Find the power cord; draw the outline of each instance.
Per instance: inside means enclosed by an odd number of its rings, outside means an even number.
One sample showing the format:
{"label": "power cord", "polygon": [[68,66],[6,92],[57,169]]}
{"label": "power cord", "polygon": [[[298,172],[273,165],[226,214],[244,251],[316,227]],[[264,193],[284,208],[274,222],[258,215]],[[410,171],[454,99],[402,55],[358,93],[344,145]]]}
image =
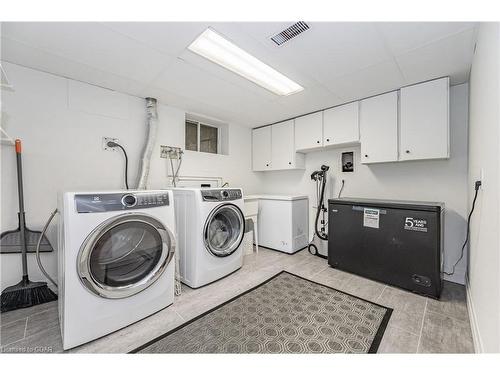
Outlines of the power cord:
{"label": "power cord", "polygon": [[341,187],[338,194],[338,198],[342,197],[341,196],[341,194],[344,188],[345,182],[344,178],[342,181]]}
{"label": "power cord", "polygon": [[472,215],[474,211],[475,205],[477,198],[480,186],[482,185],[481,181],[476,181],[475,184],[475,193],[470,213],[469,213],[467,221],[467,229],[466,238],[461,249],[461,255],[457,261],[455,263],[452,268],[452,272],[450,273],[444,271],[444,275],[445,274],[449,276],[453,275],[455,273],[455,269],[459,262],[463,259],[464,253],[465,248],[469,240],[470,230],[470,224]]}
{"label": "power cord", "polygon": [[129,189],[128,180],[128,156],[125,149],[119,144],[115,142],[111,141],[110,140],[107,144],[108,147],[113,147],[111,148],[117,147],[121,149],[124,155],[125,159],[125,185],[127,190]]}

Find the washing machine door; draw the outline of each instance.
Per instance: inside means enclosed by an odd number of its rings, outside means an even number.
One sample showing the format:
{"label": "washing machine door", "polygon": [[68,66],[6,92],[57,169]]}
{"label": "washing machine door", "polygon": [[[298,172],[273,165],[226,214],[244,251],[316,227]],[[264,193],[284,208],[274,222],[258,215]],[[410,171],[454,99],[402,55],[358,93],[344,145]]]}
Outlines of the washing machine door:
{"label": "washing machine door", "polygon": [[150,215],[135,213],[127,213],[112,218],[104,222],[92,231],[80,248],[77,267],[80,279],[85,287],[91,292],[101,297],[114,299],[128,297],[138,293],[150,286],[160,277],[173,257],[175,249],[175,237],[169,229],[159,221]]}
{"label": "washing machine door", "polygon": [[245,222],[243,213],[235,204],[222,204],[214,209],[207,218],[204,229],[204,241],[206,249],[215,256],[222,257],[229,256],[237,250],[243,240]]}

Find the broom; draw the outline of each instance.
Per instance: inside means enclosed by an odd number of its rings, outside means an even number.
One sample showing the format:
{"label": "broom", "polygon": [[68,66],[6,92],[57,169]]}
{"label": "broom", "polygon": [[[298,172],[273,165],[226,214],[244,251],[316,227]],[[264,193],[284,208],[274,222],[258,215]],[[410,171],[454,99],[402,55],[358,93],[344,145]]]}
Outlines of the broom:
{"label": "broom", "polygon": [[18,189],[19,203],[19,226],[18,230],[10,231],[2,236],[1,241],[11,244],[19,243],[22,253],[22,270],[23,274],[22,279],[18,284],[8,287],[1,292],[1,313],[21,308],[31,307],[32,306],[57,300],[57,296],[53,291],[49,289],[46,282],[34,282],[29,280],[27,262],[27,250],[26,233],[27,231],[25,219],[23,187],[21,149],[21,141],[16,138],[15,145],[17,168]]}

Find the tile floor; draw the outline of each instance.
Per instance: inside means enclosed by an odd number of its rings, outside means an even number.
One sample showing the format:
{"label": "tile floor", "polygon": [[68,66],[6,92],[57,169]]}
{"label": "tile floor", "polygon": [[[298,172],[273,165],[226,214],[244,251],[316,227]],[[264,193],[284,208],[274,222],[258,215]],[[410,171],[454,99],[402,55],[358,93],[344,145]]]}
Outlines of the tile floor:
{"label": "tile floor", "polygon": [[[473,353],[472,339],[465,298],[465,288],[459,284],[445,283],[442,299],[438,301],[420,296],[380,283],[330,268],[325,260],[310,255],[304,250],[294,255],[289,255],[260,248],[260,253],[246,255],[242,269],[215,283],[196,290],[184,287],[182,295],[176,298],[174,305],[132,325],[89,343],[70,350],[69,352],[112,353],[122,353],[127,352],[174,328],[182,323],[264,281],[281,270],[285,270],[360,297],[394,309],[379,349],[379,353]],[[2,352],[62,352],[62,345],[58,322],[57,302],[1,314],[0,319],[0,344]]]}

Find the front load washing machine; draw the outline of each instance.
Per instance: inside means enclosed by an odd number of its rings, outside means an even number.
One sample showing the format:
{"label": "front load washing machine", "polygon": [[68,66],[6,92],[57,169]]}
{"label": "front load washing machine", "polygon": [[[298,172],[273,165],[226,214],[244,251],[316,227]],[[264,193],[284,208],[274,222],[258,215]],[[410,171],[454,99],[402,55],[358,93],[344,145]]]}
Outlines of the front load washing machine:
{"label": "front load washing machine", "polygon": [[181,281],[192,288],[197,288],[222,278],[239,269],[243,263],[243,251],[241,245],[245,229],[244,206],[241,189],[173,188],[178,244]]}
{"label": "front load washing machine", "polygon": [[67,193],[60,195],[59,210],[61,217],[59,228],[58,278],[59,284],[59,315],[64,349],[72,348],[127,326],[172,304],[174,300],[174,253],[176,246],[173,198],[171,191],[159,190],[155,191],[130,191]]}

